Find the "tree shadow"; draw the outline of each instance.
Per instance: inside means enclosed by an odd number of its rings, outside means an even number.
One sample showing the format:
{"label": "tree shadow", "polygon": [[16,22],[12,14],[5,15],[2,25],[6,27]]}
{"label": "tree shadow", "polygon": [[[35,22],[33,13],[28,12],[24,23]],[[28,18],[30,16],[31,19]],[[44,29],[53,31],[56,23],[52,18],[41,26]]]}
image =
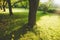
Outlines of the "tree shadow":
{"label": "tree shadow", "polygon": [[[2,26],[0,25],[0,29],[1,31],[0,31],[0,38],[1,40],[11,40],[11,39],[18,40],[21,37],[21,35],[23,35],[28,32],[27,31],[30,31],[26,23],[27,23],[27,14],[24,14],[23,13],[19,15],[16,14],[12,16],[9,16],[8,14],[0,14],[0,18],[1,20],[0,20],[0,23],[2,23],[2,25],[4,25],[4,26]],[[2,30],[1,27],[3,27]],[[16,30],[16,27],[18,27]],[[5,25],[5,24],[7,24]],[[6,28],[8,28],[6,29]],[[4,23],[4,24],[3,23]],[[16,27],[15,27],[16,26]],[[19,27],[18,26],[19,26]],[[15,28],[15,29],[14,28]],[[5,30],[4,30],[5,29]]]}
{"label": "tree shadow", "polygon": [[21,38],[21,36],[25,36],[23,35],[27,33],[27,31],[31,31],[29,32],[33,31],[33,28],[28,28],[28,24],[25,24],[25,25],[18,29],[19,30],[13,31],[8,35],[6,35],[1,39],[4,40],[12,40],[10,39],[19,40],[17,39]]}

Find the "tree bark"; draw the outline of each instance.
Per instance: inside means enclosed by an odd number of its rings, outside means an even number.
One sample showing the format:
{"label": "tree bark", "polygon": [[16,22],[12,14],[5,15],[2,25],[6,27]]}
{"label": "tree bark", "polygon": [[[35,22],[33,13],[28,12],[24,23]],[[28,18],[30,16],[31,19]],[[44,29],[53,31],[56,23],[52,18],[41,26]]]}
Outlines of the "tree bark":
{"label": "tree bark", "polygon": [[9,6],[9,10],[10,16],[13,15],[12,10],[11,4],[11,0],[7,0],[8,6]]}
{"label": "tree bark", "polygon": [[28,18],[29,16],[28,20],[28,24],[29,28],[33,28],[33,27],[36,23],[36,14],[38,6],[39,0],[29,0],[29,14]]}

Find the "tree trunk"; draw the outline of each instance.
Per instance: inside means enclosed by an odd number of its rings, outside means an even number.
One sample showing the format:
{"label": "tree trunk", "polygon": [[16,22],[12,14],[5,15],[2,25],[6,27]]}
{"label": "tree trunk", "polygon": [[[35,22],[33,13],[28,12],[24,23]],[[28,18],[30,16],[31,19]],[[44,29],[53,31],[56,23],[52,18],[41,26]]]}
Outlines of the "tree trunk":
{"label": "tree trunk", "polygon": [[10,16],[13,15],[12,10],[11,4],[11,0],[7,0],[8,6],[9,6],[9,10]]}
{"label": "tree trunk", "polygon": [[29,14],[28,18],[29,16],[28,20],[28,24],[29,28],[33,28],[33,27],[36,23],[36,14],[38,6],[39,0],[29,0]]}

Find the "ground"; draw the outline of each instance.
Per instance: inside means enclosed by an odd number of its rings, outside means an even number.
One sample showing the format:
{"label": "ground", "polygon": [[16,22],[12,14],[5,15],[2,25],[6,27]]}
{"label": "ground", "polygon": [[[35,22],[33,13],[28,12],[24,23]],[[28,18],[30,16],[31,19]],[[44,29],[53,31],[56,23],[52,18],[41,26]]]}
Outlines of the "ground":
{"label": "ground", "polygon": [[[43,14],[42,11],[38,11],[36,15],[36,25],[34,26],[33,31],[27,31],[26,34],[23,35],[18,32],[17,31],[18,34],[15,34],[14,33],[10,36],[12,36],[11,39],[11,40],[15,39],[16,40],[18,36],[18,35],[19,34],[21,37],[20,36],[18,40],[60,40],[60,15],[55,13],[49,13]],[[28,21],[28,9],[17,9],[13,8],[13,11],[14,15],[13,16],[9,16],[8,12],[8,8],[6,12],[2,12],[1,10],[0,17],[0,21],[1,19],[0,24],[0,38],[4,38],[2,37],[6,35],[9,35],[11,32],[16,31],[22,27],[22,26],[28,22],[27,19]],[[8,37],[7,40],[9,40]],[[17,10],[18,10],[18,11],[17,12]],[[34,34],[34,32],[35,32],[35,33]],[[7,37],[8,36],[6,36],[6,37]]]}

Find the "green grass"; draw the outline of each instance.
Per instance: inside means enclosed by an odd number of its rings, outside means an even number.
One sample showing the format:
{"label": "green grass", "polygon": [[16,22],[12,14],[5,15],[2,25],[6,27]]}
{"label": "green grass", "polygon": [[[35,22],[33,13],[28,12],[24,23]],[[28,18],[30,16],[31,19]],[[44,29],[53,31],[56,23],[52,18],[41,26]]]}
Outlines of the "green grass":
{"label": "green grass", "polygon": [[[11,32],[13,32],[11,36],[11,39],[11,40],[15,39],[16,40],[18,37],[18,39],[19,40],[60,40],[60,15],[56,14],[46,13],[47,14],[42,14],[42,11],[38,11],[36,15],[36,22],[37,20],[36,24],[33,29],[35,31],[27,31],[23,36],[21,33],[17,32],[18,34],[17,34],[13,33],[19,29],[28,22],[28,10],[25,11],[25,10],[22,12],[18,12],[16,11],[17,9],[16,10],[14,9],[12,10],[15,10],[16,12],[12,12],[15,14],[13,16],[9,16],[8,12],[2,13],[0,13],[0,38],[3,38],[4,40],[4,36],[8,37],[6,35],[10,35]],[[9,40],[9,38],[6,39]],[[19,35],[19,39],[18,36],[18,35]],[[35,32],[35,33],[34,34],[34,32]],[[9,37],[10,37],[10,36],[9,36]]]}
{"label": "green grass", "polygon": [[55,14],[49,14],[51,15],[46,15],[41,17],[39,21],[37,23],[37,27],[38,25],[37,29],[38,29],[40,33],[40,37],[44,40],[60,40],[59,36],[60,38],[60,16]]}
{"label": "green grass", "polygon": [[[0,14],[0,36],[2,36],[1,33],[4,34],[4,33],[7,34],[5,33],[9,34],[11,32],[16,30],[21,27],[25,24],[27,23],[27,18],[28,20],[27,16],[28,18],[28,13],[23,12],[21,13],[22,12],[17,12],[16,14],[15,12],[13,16],[9,16],[9,14],[5,13],[7,14]],[[2,31],[4,32],[1,32]]]}

